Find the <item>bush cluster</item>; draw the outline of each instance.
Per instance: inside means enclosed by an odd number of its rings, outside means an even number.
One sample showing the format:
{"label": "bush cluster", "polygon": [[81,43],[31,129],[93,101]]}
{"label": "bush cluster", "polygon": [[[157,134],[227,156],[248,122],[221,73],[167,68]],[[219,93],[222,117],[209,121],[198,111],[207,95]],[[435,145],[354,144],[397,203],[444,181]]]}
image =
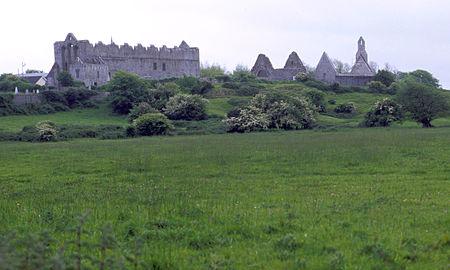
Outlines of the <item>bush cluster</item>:
{"label": "bush cluster", "polygon": [[32,103],[21,105],[15,105],[13,102],[14,95],[9,93],[7,94],[0,94],[0,115],[5,116],[9,115],[22,114],[28,115],[29,114],[46,114],[69,110],[75,108],[91,108],[98,107],[95,102],[94,102],[89,99],[97,93],[91,90],[76,88],[70,88],[64,91],[57,91],[51,90],[43,91],[39,94],[41,103]]}
{"label": "bush cluster", "polygon": [[[160,113],[148,113],[139,117],[135,120],[133,122],[137,135],[143,136],[164,135],[168,135],[170,131],[174,128],[170,120],[164,115]],[[127,133],[132,132],[127,130]]]}
{"label": "bush cluster", "polygon": [[351,102],[344,104],[339,104],[334,110],[334,112],[339,113],[352,113],[352,114],[356,112],[356,106]]}
{"label": "bush cluster", "polygon": [[366,114],[362,125],[368,127],[383,127],[388,126],[393,122],[401,120],[402,116],[402,111],[400,106],[392,100],[386,98],[381,101],[376,102],[373,108]]}
{"label": "bush cluster", "polygon": [[210,82],[206,81],[199,80],[198,78],[192,77],[185,77],[176,80],[176,83],[184,93],[195,95],[203,95],[207,93],[210,90],[214,88],[212,84]]}
{"label": "bush cluster", "polygon": [[249,105],[241,109],[235,110],[229,113],[228,117],[225,121],[229,127],[229,132],[248,132],[265,130],[270,128],[275,129],[300,129],[311,128],[315,120],[315,109],[308,99],[301,97],[294,98],[276,93],[269,94],[258,94],[250,101]]}
{"label": "bush cluster", "polygon": [[170,98],[166,105],[166,108],[163,110],[165,115],[172,120],[202,120],[206,118],[206,106],[207,100],[200,97],[202,96],[196,95],[178,94]]}

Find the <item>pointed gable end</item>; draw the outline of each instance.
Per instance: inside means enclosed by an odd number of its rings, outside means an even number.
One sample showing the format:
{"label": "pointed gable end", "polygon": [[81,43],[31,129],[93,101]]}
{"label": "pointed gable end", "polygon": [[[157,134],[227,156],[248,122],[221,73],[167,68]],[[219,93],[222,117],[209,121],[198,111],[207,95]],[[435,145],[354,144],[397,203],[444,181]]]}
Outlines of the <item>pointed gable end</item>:
{"label": "pointed gable end", "polygon": [[188,44],[183,40],[180,45],[179,47],[182,48],[190,48]]}
{"label": "pointed gable end", "polygon": [[331,61],[326,52],[324,52],[318,64],[314,73],[314,79],[322,81],[326,83],[332,83],[335,81],[336,75],[337,73],[335,68]]}
{"label": "pointed gable end", "polygon": [[294,50],[289,56],[285,64],[284,68],[287,69],[299,69],[301,73],[302,72],[306,72],[306,68],[304,66],[297,53]]}

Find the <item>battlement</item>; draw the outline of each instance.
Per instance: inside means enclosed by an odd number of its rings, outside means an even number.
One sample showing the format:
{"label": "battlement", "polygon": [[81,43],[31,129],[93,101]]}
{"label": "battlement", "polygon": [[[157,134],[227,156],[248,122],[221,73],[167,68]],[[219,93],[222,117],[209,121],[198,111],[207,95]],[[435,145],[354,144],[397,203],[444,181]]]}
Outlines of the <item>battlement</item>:
{"label": "battlement", "polygon": [[[73,34],[69,33],[64,41],[58,41],[54,43],[54,53],[55,57],[54,72],[50,74],[53,76],[63,70],[70,72],[75,79],[84,81],[86,85],[95,84],[103,84],[110,80],[111,76],[118,70],[123,70],[148,78],[160,79],[161,78],[190,76],[199,77],[200,73],[199,49],[195,47],[191,47],[183,40],[179,46],[171,48],[164,46],[158,48],[153,45],[145,48],[141,43],[135,46],[131,46],[127,43],[120,45],[115,44],[112,40],[110,44],[105,44],[100,41],[92,45],[88,40],[77,40]],[[57,80],[50,80],[50,84],[55,84]]]}

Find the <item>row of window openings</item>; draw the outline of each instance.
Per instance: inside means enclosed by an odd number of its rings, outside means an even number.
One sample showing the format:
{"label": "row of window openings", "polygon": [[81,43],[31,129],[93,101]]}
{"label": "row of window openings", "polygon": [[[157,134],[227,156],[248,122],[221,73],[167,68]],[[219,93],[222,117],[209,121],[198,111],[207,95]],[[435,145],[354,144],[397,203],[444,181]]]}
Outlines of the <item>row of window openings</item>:
{"label": "row of window openings", "polygon": [[[80,70],[78,69],[76,69],[76,76],[77,80],[79,78],[79,74]],[[162,71],[166,71],[166,65],[164,62],[162,65]],[[156,70],[157,70],[157,63],[154,63],[153,65],[153,69]],[[101,77],[100,76],[100,74],[98,70],[97,72],[97,78]]]}

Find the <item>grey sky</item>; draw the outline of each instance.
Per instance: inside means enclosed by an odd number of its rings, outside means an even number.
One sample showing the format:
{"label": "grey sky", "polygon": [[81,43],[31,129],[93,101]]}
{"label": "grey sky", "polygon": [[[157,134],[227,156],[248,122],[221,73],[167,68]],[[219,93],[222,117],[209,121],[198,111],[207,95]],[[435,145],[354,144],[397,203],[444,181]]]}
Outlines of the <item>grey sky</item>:
{"label": "grey sky", "polygon": [[26,68],[41,69],[48,73],[53,63],[53,42],[63,40],[68,32],[72,32],[79,39],[87,39],[94,43],[99,42],[110,43],[111,35],[116,45],[123,43],[174,47],[179,45],[183,39],[191,46],[199,47],[201,62],[217,63],[231,70],[239,63],[251,68],[259,53],[264,53],[270,58],[274,67],[282,67],[291,51],[296,50],[303,62],[313,66],[317,64],[323,51],[327,52],[329,56],[351,64],[354,60],[357,40],[361,34],[365,39],[370,61],[376,61],[381,68],[386,62],[402,71],[424,69],[431,72],[445,88],[450,89],[450,0],[412,0],[342,1],[320,0],[309,1],[281,0],[274,1],[260,0],[229,0],[225,1],[201,0],[144,1],[140,0],[118,1],[88,0],[68,1],[46,0],[28,1],[7,1],[2,3],[0,55],[0,73],[17,73],[22,61],[26,63]]}

